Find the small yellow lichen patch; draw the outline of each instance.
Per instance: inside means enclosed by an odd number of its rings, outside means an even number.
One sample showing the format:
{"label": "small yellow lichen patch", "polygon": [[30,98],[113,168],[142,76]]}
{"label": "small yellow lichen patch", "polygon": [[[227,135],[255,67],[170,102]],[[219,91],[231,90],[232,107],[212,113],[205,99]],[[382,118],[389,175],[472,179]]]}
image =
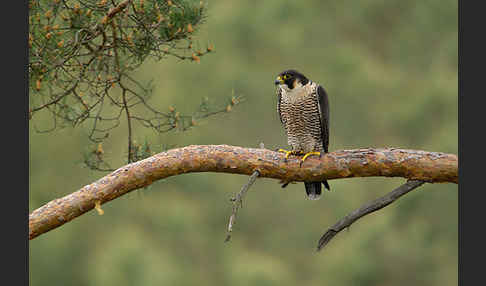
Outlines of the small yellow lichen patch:
{"label": "small yellow lichen patch", "polygon": [[101,207],[101,203],[100,201],[96,201],[95,204],[95,208],[97,211],[99,215],[103,215],[104,213],[104,212]]}
{"label": "small yellow lichen patch", "polygon": [[102,147],[102,143],[99,143],[97,148],[96,153],[97,154],[99,155],[104,153],[104,151]]}

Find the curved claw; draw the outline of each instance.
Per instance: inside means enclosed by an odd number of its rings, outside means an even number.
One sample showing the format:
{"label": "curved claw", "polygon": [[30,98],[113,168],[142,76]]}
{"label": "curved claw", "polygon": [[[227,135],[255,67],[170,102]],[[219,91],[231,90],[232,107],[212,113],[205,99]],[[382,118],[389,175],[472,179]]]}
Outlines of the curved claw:
{"label": "curved claw", "polygon": [[279,149],[275,150],[278,152],[282,152],[286,154],[284,158],[284,162],[287,162],[287,159],[290,154],[292,151],[288,151],[284,149]]}
{"label": "curved claw", "polygon": [[302,153],[300,151],[296,151],[294,150],[288,151],[284,149],[279,149],[276,151],[281,152],[282,152],[286,154],[284,160],[287,161],[288,157],[291,155],[297,155]]}
{"label": "curved claw", "polygon": [[302,165],[306,158],[310,156],[311,155],[319,155],[319,157],[321,157],[321,153],[319,152],[309,152],[305,154],[300,163],[300,167],[302,167]]}

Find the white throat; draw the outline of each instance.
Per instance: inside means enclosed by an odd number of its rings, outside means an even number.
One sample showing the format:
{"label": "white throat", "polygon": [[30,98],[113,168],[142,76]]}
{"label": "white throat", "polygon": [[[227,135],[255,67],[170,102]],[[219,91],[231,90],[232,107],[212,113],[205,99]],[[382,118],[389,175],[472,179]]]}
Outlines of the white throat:
{"label": "white throat", "polygon": [[293,89],[287,88],[289,87],[285,84],[281,84],[279,85],[283,92],[283,95],[287,97],[296,97],[300,95],[301,95],[304,90],[304,86],[299,82],[297,83],[296,83],[294,88]]}

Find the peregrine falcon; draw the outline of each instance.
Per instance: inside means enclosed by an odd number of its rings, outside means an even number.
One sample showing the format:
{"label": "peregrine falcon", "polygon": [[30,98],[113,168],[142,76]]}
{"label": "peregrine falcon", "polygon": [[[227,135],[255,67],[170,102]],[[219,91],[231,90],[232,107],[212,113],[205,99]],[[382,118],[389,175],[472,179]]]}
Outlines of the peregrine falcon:
{"label": "peregrine falcon", "polygon": [[[302,74],[295,70],[287,70],[280,73],[275,82],[277,86],[277,109],[281,123],[283,124],[287,134],[288,143],[292,148],[291,152],[283,149],[278,150],[286,153],[285,159],[290,155],[304,155],[301,162],[301,165],[309,155],[320,155],[328,152],[329,136],[329,108],[328,97],[323,87],[307,78]],[[316,200],[320,198],[321,192],[321,182],[329,191],[330,188],[326,180],[319,182],[304,182],[307,195],[309,199]],[[281,187],[286,187],[287,183]]]}

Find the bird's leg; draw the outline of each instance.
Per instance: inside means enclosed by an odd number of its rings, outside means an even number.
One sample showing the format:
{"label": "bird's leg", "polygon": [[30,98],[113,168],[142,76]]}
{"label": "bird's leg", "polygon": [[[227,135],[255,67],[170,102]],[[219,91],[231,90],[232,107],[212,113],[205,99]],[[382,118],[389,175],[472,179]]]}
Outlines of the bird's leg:
{"label": "bird's leg", "polygon": [[279,149],[276,151],[286,153],[284,160],[284,161],[288,161],[287,160],[290,155],[301,155],[305,154],[301,151],[294,150],[288,151],[284,149]]}
{"label": "bird's leg", "polygon": [[320,152],[307,152],[309,153],[305,153],[305,154],[301,161],[300,166],[301,167],[306,158],[310,156],[311,155],[319,155],[320,158],[321,154]]}

